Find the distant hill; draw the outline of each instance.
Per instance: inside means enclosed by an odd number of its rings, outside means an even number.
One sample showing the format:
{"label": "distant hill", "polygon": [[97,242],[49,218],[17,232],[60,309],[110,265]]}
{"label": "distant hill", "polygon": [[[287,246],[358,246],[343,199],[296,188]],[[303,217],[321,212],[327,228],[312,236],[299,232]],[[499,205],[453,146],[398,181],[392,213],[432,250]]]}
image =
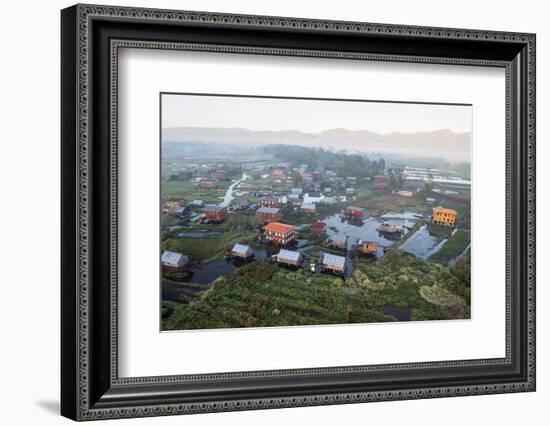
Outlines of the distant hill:
{"label": "distant hill", "polygon": [[331,129],[318,133],[306,133],[294,130],[272,131],[257,131],[241,128],[212,128],[190,127],[177,127],[162,129],[162,142],[186,142],[216,144],[227,144],[245,146],[259,146],[273,144],[294,144],[311,147],[321,147],[326,149],[351,151],[356,152],[372,152],[408,155],[416,157],[438,157],[453,161],[471,161],[471,133],[455,133],[447,129],[425,132],[411,133],[407,134],[401,133],[380,134],[366,130]]}

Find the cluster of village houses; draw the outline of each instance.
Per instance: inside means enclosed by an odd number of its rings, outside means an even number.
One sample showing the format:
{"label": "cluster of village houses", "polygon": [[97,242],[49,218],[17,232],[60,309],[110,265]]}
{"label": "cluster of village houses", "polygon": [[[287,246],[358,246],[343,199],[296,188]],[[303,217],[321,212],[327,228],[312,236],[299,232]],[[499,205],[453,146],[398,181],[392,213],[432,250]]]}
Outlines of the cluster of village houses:
{"label": "cluster of village houses", "polygon": [[[299,251],[292,250],[297,240],[296,227],[281,222],[283,215],[281,208],[285,205],[292,205],[306,215],[316,212],[316,199],[322,199],[322,195],[331,195],[344,189],[345,196],[340,196],[340,200],[351,201],[355,199],[355,188],[358,179],[354,177],[341,178],[331,171],[306,172],[308,165],[304,165],[296,170],[303,186],[291,188],[289,193],[282,197],[274,196],[272,187],[267,186],[258,188],[241,184],[239,191],[257,196],[257,200],[253,203],[238,199],[229,207],[233,210],[253,210],[256,218],[261,225],[257,239],[262,243],[280,247],[279,253],[272,257],[280,265],[297,267],[302,264],[303,256]],[[202,223],[209,224],[223,223],[230,214],[228,207],[205,205],[202,200],[192,200],[188,204],[179,199],[163,202],[163,211],[187,219],[191,207],[201,207],[203,212],[195,218]],[[201,178],[196,184],[201,188],[214,188],[216,181],[229,180],[231,175],[242,172],[240,165],[231,164],[215,169],[209,178]],[[320,271],[341,275],[345,275],[346,257],[327,253],[321,253],[318,264]],[[255,178],[271,178],[273,184],[292,184],[296,181],[290,178],[288,166],[279,166],[267,174],[263,171],[253,170],[248,173]],[[163,268],[170,270],[185,270],[191,262],[187,255],[170,251],[163,251],[161,260]],[[457,218],[457,210],[433,206],[431,219],[433,223],[454,226]],[[248,245],[237,243],[229,252],[230,257],[247,261],[254,258],[255,251]],[[377,228],[378,232],[388,239],[401,239],[403,230],[401,226],[384,223]],[[343,213],[348,222],[361,221],[365,214],[364,208],[349,205]],[[378,248],[376,242],[368,241],[360,241],[356,249],[367,256],[375,256]],[[373,188],[380,191],[388,191],[388,184],[385,175],[376,175],[374,179]],[[334,238],[328,242],[331,248],[347,250],[347,239]],[[319,221],[311,221],[309,228],[314,233],[323,234],[327,225]],[[415,188],[401,188],[393,192],[400,196],[413,197],[419,190]],[[192,173],[187,171],[169,177],[173,180],[192,180]],[[330,186],[320,186],[321,179],[331,182]],[[433,205],[436,199],[428,197],[425,203]],[[307,199],[314,201],[304,202],[304,194],[307,190]]]}

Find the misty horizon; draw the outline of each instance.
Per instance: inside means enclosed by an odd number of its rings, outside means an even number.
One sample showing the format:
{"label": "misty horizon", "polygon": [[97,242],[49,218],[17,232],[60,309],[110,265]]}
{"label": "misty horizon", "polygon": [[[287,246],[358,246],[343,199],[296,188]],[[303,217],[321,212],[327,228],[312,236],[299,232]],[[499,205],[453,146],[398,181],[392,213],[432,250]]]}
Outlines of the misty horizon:
{"label": "misty horizon", "polygon": [[196,127],[181,126],[162,128],[162,142],[183,143],[227,144],[244,147],[258,147],[275,144],[298,145],[308,147],[316,147],[336,151],[341,150],[364,153],[398,154],[403,156],[440,158],[454,162],[471,162],[471,132],[456,133],[448,129],[408,133],[396,132],[381,134],[368,130],[351,130],[343,128],[330,128],[315,133],[302,131],[294,129],[257,131],[239,127],[226,128],[222,127]]}

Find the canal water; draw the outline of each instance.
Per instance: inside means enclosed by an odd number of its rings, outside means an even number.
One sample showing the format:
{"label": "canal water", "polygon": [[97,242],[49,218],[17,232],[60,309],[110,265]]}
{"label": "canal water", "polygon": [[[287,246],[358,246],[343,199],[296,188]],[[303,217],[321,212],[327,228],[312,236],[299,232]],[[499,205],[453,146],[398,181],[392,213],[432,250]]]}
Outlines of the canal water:
{"label": "canal water", "polygon": [[[162,299],[182,303],[185,299],[185,295],[191,296],[199,292],[206,290],[211,283],[221,276],[230,274],[236,269],[250,262],[245,262],[229,259],[221,259],[205,264],[201,267],[197,267],[190,270],[191,274],[186,278],[179,282],[163,282],[162,289]],[[268,256],[266,250],[255,250],[255,256],[252,261],[262,260]],[[186,283],[193,283],[193,286],[186,286]]]}
{"label": "canal water", "polygon": [[407,307],[408,308],[400,308],[396,306],[391,304],[387,304],[380,309],[382,313],[392,316],[396,318],[400,321],[410,321],[411,317],[411,309]]}
{"label": "canal water", "polygon": [[400,249],[411,253],[424,260],[428,259],[431,256],[439,251],[448,239],[443,239],[441,240],[429,234],[428,226],[424,224],[400,246]]}
{"label": "canal water", "polygon": [[388,218],[382,221],[371,217],[359,222],[350,222],[340,214],[336,214],[320,220],[327,225],[326,230],[327,235],[331,238],[340,239],[344,239],[348,236],[347,245],[349,251],[353,246],[357,244],[359,240],[376,242],[378,245],[377,259],[383,256],[383,248],[393,245],[397,241],[386,238],[377,231],[377,228],[384,223],[402,226],[404,231],[403,236],[414,226],[414,222],[408,219],[396,218]]}
{"label": "canal water", "polygon": [[209,237],[217,237],[222,235],[222,232],[216,231],[191,231],[187,232],[178,233],[176,237],[198,238]]}
{"label": "canal water", "polygon": [[233,192],[236,186],[248,179],[250,177],[245,173],[243,173],[241,179],[235,182],[231,185],[230,185],[225,194],[222,202],[217,205],[220,207],[228,207],[231,202],[234,198]]}
{"label": "canal water", "polygon": [[461,253],[448,261],[448,266],[451,268],[456,265],[457,262],[467,253],[471,246],[471,243],[467,245],[467,246]]}
{"label": "canal water", "polygon": [[[208,284],[223,275],[229,275],[236,269],[247,263],[242,261],[230,259],[221,259],[205,264],[201,267],[191,269],[192,274],[187,281],[193,283],[204,284]],[[255,255],[252,261],[264,260],[267,256],[266,250],[255,250]]]}

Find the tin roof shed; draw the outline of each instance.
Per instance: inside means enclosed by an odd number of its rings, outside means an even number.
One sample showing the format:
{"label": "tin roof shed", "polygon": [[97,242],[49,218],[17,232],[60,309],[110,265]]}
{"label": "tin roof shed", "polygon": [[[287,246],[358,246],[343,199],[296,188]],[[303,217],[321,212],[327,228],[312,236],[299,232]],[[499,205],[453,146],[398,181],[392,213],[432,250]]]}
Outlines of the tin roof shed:
{"label": "tin roof shed", "polygon": [[232,253],[243,257],[247,257],[251,256],[255,253],[254,252],[250,246],[238,243],[236,243],[232,249]]}
{"label": "tin roof shed", "polygon": [[300,261],[301,255],[299,252],[282,249],[281,249],[277,255],[277,261],[283,261],[288,262],[297,263]]}
{"label": "tin roof shed", "polygon": [[162,253],[161,260],[162,264],[166,266],[175,267],[182,267],[186,265],[189,261],[189,256],[179,253],[166,250]]}
{"label": "tin roof shed", "polygon": [[331,267],[340,270],[344,270],[345,266],[346,258],[342,256],[335,255],[326,253],[323,253],[320,258],[320,261],[322,265],[330,266]]}

